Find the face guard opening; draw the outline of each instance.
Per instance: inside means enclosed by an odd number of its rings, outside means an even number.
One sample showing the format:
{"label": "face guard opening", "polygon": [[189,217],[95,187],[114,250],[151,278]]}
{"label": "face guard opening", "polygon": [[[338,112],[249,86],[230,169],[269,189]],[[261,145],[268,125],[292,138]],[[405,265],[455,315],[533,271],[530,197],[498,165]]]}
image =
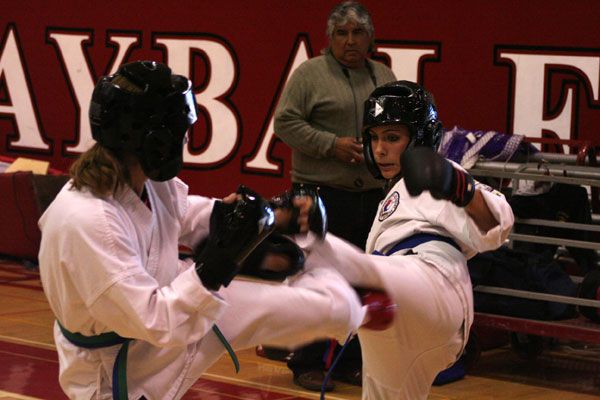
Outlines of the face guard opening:
{"label": "face guard opening", "polygon": [[374,90],[364,104],[363,130],[362,128],[364,158],[368,169],[375,178],[384,179],[375,161],[371,144],[371,129],[378,126],[389,125],[404,125],[409,129],[410,139],[407,149],[413,146],[425,146],[436,149],[441,139],[443,128],[438,116],[432,95],[418,84],[408,81],[395,81],[379,87]]}

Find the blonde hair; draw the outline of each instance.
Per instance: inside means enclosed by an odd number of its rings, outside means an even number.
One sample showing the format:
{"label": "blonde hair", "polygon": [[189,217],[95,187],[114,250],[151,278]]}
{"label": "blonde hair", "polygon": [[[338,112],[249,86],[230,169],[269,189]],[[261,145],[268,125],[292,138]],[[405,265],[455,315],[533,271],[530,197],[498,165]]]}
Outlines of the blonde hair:
{"label": "blonde hair", "polygon": [[[130,173],[126,163],[125,163],[128,153],[110,149],[96,142],[92,147],[82,154],[72,165],[69,171],[72,181],[71,188],[78,190],[88,188],[95,196],[102,197],[113,195],[127,185],[131,186],[132,182]],[[111,83],[120,87],[122,90],[133,93],[142,93],[143,89],[122,75],[117,75],[112,78]]]}
{"label": "blonde hair", "polygon": [[97,143],[95,143],[92,147],[82,154],[71,166],[69,172],[72,179],[71,187],[77,190],[81,190],[87,187],[95,196],[102,197],[107,197],[115,194],[126,185],[131,185],[131,177],[128,169],[123,162],[120,157],[111,150]]}

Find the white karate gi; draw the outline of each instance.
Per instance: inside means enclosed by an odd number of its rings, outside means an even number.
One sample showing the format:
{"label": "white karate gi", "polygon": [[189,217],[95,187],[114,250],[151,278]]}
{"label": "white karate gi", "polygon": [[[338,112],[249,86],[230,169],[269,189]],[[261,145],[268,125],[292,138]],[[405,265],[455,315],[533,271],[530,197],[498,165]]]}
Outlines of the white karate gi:
{"label": "white karate gi", "polygon": [[308,250],[319,253],[342,273],[353,285],[385,290],[397,305],[393,326],[383,332],[361,328],[359,332],[363,361],[363,400],[426,399],[436,375],[454,363],[464,348],[473,319],[472,287],[465,260],[478,252],[492,250],[502,245],[515,221],[510,206],[499,192],[482,190],[485,201],[499,224],[488,232],[482,232],[464,210],[447,201],[436,200],[427,191],[416,197],[410,197],[402,179],[389,192],[380,205],[367,242],[367,252],[377,251],[384,254],[398,242],[419,232],[424,232],[451,238],[459,245],[462,251],[443,241],[429,241],[412,249],[413,255],[403,255],[410,250],[400,251],[388,256],[366,254],[329,233],[324,243],[298,241]]}
{"label": "white karate gi", "polygon": [[[39,257],[42,285],[57,320],[69,331],[91,336],[113,331],[123,337],[136,339],[130,343],[127,361],[127,382],[130,399],[146,398],[159,400],[180,398],[207,368],[226,351],[211,328],[216,323],[234,348],[241,349],[265,343],[281,346],[293,346],[319,338],[334,336],[342,340],[363,321],[364,311],[354,291],[335,270],[313,267],[318,255],[308,257],[306,272],[291,280],[291,286],[235,281],[216,294],[204,288],[192,265],[178,261],[178,243],[192,247],[208,234],[208,223],[214,200],[197,196],[188,196],[187,186],[177,179],[166,182],[146,182],[146,187],[152,210],[147,207],[133,191],[127,188],[114,197],[99,199],[87,191],[70,190],[70,182],[65,186],[40,219],[42,239]],[[60,364],[59,381],[66,394],[73,399],[111,399],[112,369],[120,345],[97,349],[82,348],[69,343],[55,323],[54,334]]]}

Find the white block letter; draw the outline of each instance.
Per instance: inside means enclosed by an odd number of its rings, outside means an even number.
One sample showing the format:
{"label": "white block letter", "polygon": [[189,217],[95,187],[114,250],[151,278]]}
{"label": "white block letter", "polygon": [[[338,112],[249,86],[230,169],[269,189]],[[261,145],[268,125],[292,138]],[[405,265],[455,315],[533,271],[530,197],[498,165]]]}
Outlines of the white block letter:
{"label": "white block letter", "polygon": [[[269,161],[268,152],[271,143],[274,137],[274,108],[276,107],[276,103],[274,103],[268,117],[269,121],[267,129],[257,137],[261,138],[257,151],[254,152],[252,157],[244,163],[244,167],[257,170],[276,172],[280,169],[278,165]],[[306,40],[301,38],[294,47],[295,51],[294,57],[291,65],[285,78],[286,83],[297,67],[305,61],[309,59],[309,55]],[[281,92],[276,94],[275,98],[279,99]],[[284,85],[281,85],[281,91],[283,91]]]}
{"label": "white block letter", "polygon": [[0,114],[8,114],[13,115],[19,135],[18,141],[11,142],[14,146],[48,150],[49,146],[43,142],[41,135],[28,84],[26,74],[20,55],[13,27],[8,28],[4,46],[0,53],[0,77],[3,77],[12,105],[0,105]]}
{"label": "white block letter", "polygon": [[498,58],[510,60],[514,66],[515,75],[513,107],[513,133],[533,137],[541,137],[542,130],[549,130],[554,132],[562,139],[571,139],[571,123],[573,116],[573,107],[574,101],[572,88],[567,88],[566,99],[564,106],[553,119],[544,119],[545,110],[544,105],[550,89],[546,87],[546,71],[553,66],[561,66],[576,69],[578,74],[590,82],[594,100],[599,100],[600,57],[572,55],[534,54],[528,54],[506,51],[501,51]]}
{"label": "white block letter", "polygon": [[237,113],[230,104],[222,100],[232,88],[236,75],[234,59],[228,48],[211,38],[203,39],[177,38],[159,38],[155,41],[167,49],[167,57],[169,66],[175,73],[190,77],[191,58],[192,50],[199,50],[204,52],[208,64],[206,70],[210,71],[208,83],[202,92],[196,94],[197,102],[207,111],[212,129],[207,135],[208,141],[202,153],[195,155],[191,154],[187,148],[184,151],[184,159],[185,163],[204,164],[218,164],[226,161],[232,157],[234,151],[237,147],[240,135],[238,117]]}

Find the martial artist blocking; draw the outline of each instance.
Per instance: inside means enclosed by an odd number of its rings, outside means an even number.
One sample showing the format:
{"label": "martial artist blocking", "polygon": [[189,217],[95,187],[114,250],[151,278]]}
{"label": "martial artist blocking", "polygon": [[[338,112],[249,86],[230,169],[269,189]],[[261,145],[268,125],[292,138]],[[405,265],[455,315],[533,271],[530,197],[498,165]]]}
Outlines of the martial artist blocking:
{"label": "martial artist blocking", "polygon": [[[290,347],[319,338],[336,337],[343,340],[362,323],[366,312],[352,287],[334,269],[319,267],[325,264],[316,253],[307,257],[304,270],[287,285],[271,285],[252,282],[230,282],[240,269],[240,262],[278,223],[285,210],[274,211],[266,201],[244,189],[226,202],[188,194],[187,186],[175,177],[181,168],[186,131],[196,120],[196,104],[189,79],[174,74],[163,64],[145,61],[125,64],[113,75],[101,78],[94,91],[90,107],[90,119],[95,145],[80,156],[71,169],[71,178],[39,220],[42,238],[39,256],[41,279],[46,296],[57,319],[54,335],[59,358],[59,382],[64,391],[71,399],[178,399],[225,350],[223,337],[236,349],[265,344]],[[193,264],[178,262],[179,244],[195,249]],[[300,208],[298,221],[306,220],[308,210],[301,199],[292,198],[292,208]]]}

